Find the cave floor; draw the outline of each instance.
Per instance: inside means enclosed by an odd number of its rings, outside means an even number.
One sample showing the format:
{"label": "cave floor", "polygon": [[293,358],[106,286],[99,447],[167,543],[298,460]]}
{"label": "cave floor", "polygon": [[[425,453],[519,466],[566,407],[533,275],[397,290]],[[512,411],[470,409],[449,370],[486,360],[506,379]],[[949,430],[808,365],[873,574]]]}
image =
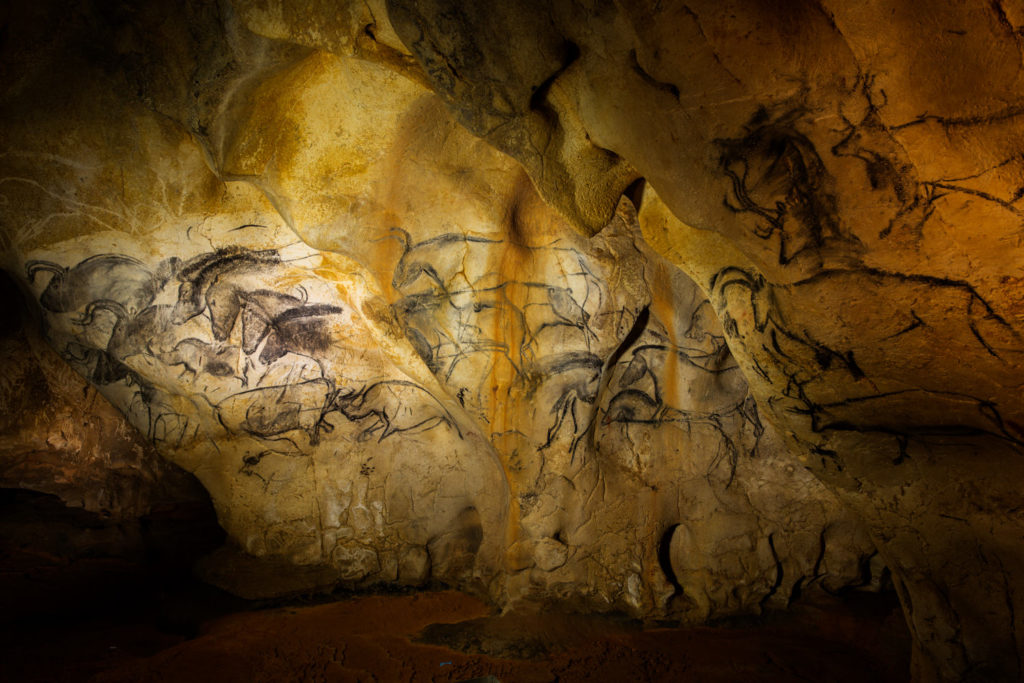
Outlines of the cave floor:
{"label": "cave floor", "polygon": [[173,681],[225,683],[263,681],[466,681],[493,675],[499,682],[567,681],[813,681],[818,682],[907,681],[911,640],[892,592],[805,597],[786,612],[703,628],[645,628],[629,619],[544,612],[498,616],[479,599],[450,590],[377,594],[319,596],[315,598],[253,602],[236,599],[191,577],[189,566],[224,540],[209,509],[179,505],[135,523],[115,522],[63,506],[56,498],[20,491],[0,492],[0,682],[140,682]]}
{"label": "cave floor", "polygon": [[150,609],[6,629],[0,652],[8,681],[214,681],[221,683],[261,681],[464,681],[491,675],[502,681],[906,681],[908,668],[909,638],[896,605],[885,596],[861,595],[855,600],[832,600],[804,603],[789,614],[722,627],[641,629],[637,623],[619,619],[551,614],[492,616],[484,602],[453,590],[400,595],[371,595],[315,605],[299,604],[227,612],[201,623],[189,634],[187,615],[203,612],[186,597],[165,598],[159,617]]}

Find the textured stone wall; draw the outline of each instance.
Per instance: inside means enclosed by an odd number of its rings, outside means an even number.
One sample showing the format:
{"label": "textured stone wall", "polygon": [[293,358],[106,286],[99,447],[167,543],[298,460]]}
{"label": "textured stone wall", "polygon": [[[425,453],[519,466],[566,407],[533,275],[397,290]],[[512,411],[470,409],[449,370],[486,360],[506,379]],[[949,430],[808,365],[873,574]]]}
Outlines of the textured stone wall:
{"label": "textured stone wall", "polygon": [[[653,188],[640,211],[647,241],[688,272],[711,299],[765,419],[787,435],[793,455],[864,519],[894,575],[918,646],[914,674],[921,678],[1017,679],[1020,671],[1017,589],[1022,566],[1018,518],[1022,409],[1020,246],[1020,9],[1009,3],[700,3],[622,3],[614,5],[518,3],[501,17],[473,3],[411,3],[389,2],[391,21],[464,125],[522,161],[542,194],[581,224],[595,230],[592,209],[618,194],[622,181],[591,160],[596,153],[628,163]],[[505,134],[539,119],[561,131],[547,144]],[[535,168],[570,168],[577,186],[549,183]],[[579,202],[581,185],[599,198]],[[498,31],[518,38],[499,41]]]}
{"label": "textured stone wall", "polygon": [[[442,581],[482,590],[503,607],[555,601],[693,621],[781,606],[805,590],[865,584],[884,562],[891,571],[917,644],[914,675],[920,679],[1014,679],[1019,673],[1017,584],[1024,567],[1018,506],[1024,432],[1020,197],[1018,12],[999,3],[643,3],[312,3],[236,1],[176,5],[41,4],[9,10],[5,22],[0,218],[4,266],[37,304],[49,343],[170,460],[199,477],[237,549],[316,585]],[[278,588],[248,584],[235,590],[261,595]]]}
{"label": "textured stone wall", "polygon": [[38,322],[29,315],[27,298],[6,274],[0,280],[0,351],[6,363],[0,386],[0,403],[4,408],[0,424],[0,489],[26,489],[59,497],[66,505],[85,509],[115,523],[132,520],[169,507],[200,504],[204,499],[203,490],[193,478],[158,455],[155,448],[92,386],[56,354],[37,331]]}

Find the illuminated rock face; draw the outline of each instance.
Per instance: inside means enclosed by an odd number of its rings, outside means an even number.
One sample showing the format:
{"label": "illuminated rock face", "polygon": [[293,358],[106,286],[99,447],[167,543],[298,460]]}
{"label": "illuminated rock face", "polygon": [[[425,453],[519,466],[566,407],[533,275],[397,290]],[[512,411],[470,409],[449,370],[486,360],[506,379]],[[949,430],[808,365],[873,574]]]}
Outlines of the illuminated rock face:
{"label": "illuminated rock face", "polygon": [[203,501],[203,489],[185,473],[160,457],[150,443],[110,404],[46,344],[27,315],[20,292],[8,277],[0,281],[4,327],[0,337],[0,347],[7,369],[0,385],[0,402],[5,408],[0,424],[0,441],[3,445],[0,460],[0,487],[7,489],[29,489],[57,496],[70,506],[83,508],[118,522],[133,520],[163,506]]}
{"label": "illuminated rock face", "polygon": [[229,538],[247,554],[292,567],[311,584],[445,581],[483,590],[502,606],[551,601],[695,621],[785,604],[804,589],[863,584],[876,549],[891,571],[917,642],[917,678],[1017,677],[1021,524],[1016,515],[1024,436],[1019,129],[1017,15],[998,6],[808,3],[581,6],[571,3],[369,3],[311,6],[241,0],[168,12],[149,6],[63,16],[61,7],[13,10],[3,60],[18,77],[4,85],[2,211],[5,265],[38,303],[50,343],[172,461],[195,473],[210,493]]}
{"label": "illuminated rock face", "polygon": [[[101,391],[169,459],[195,474],[211,494],[221,523],[240,550],[296,577],[293,581],[237,581],[214,561],[205,571],[214,580],[249,596],[318,585],[445,581],[482,590],[503,606],[565,601],[587,610],[621,609],[642,616],[676,616],[693,622],[785,604],[803,589],[864,584],[874,550],[862,528],[812,476],[789,462],[777,433],[764,424],[709,302],[696,285],[644,245],[633,203],[623,198],[597,235],[587,238],[541,199],[517,163],[467,133],[423,85],[375,63],[265,41],[204,7],[184,19],[200,26],[185,44],[164,43],[144,66],[142,103],[85,59],[68,60],[82,85],[60,109],[44,76],[17,99],[23,115],[7,119],[18,146],[7,171],[8,265],[39,304],[48,340],[67,362]],[[198,101],[156,88],[168,65],[201,54],[229,75],[204,84]],[[213,39],[225,31],[236,37],[232,53]],[[148,19],[136,15],[122,36]]]}

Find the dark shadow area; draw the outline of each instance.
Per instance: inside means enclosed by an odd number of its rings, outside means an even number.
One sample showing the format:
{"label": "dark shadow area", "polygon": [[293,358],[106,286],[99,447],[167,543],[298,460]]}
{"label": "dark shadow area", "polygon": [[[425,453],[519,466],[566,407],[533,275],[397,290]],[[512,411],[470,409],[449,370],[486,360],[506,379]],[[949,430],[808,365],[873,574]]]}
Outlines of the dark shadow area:
{"label": "dark shadow area", "polygon": [[222,544],[224,536],[208,500],[161,504],[139,519],[116,520],[78,508],[67,507],[56,496],[18,489],[0,489],[0,681],[78,681],[127,659],[149,655],[198,634],[201,624],[215,616],[245,608],[245,603],[192,579],[191,567],[198,558]]}
{"label": "dark shadow area", "polygon": [[66,506],[56,497],[24,490],[0,488],[0,681],[303,681],[421,680],[462,681],[493,675],[498,681],[905,681],[908,675],[910,639],[894,594],[855,592],[798,601],[787,611],[731,621],[727,626],[644,628],[640,622],[619,616],[562,614],[553,608],[533,613],[496,615],[480,600],[454,591],[397,591],[358,595],[343,591],[275,600],[247,601],[230,596],[193,578],[195,563],[224,542],[209,502],[167,503],[136,520],[120,521]]}

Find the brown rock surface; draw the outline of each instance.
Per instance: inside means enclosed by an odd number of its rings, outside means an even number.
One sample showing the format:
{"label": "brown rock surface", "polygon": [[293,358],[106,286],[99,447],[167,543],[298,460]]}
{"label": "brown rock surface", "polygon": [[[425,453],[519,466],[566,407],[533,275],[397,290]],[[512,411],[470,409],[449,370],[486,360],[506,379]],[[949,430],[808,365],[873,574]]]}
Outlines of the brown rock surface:
{"label": "brown rock surface", "polygon": [[0,349],[6,365],[0,385],[0,404],[5,408],[0,417],[0,489],[27,489],[58,496],[66,505],[97,513],[116,521],[132,520],[167,507],[201,504],[207,496],[195,479],[163,458],[121,414],[47,345],[23,306],[23,295],[10,278],[5,275],[0,276],[4,328],[0,336]]}
{"label": "brown rock surface", "polygon": [[411,596],[378,596],[321,606],[278,609],[230,616],[208,624],[199,638],[169,648],[147,659],[132,660],[95,676],[95,681],[167,681],[214,678],[225,681],[316,679],[332,681],[404,680],[466,681],[493,675],[498,681],[725,681],[901,681],[905,673],[886,639],[901,640],[900,625],[888,624],[880,635],[875,624],[860,614],[848,614],[831,604],[805,608],[796,616],[760,628],[640,630],[636,624],[597,617],[533,615],[510,618],[489,615],[485,605],[460,593],[448,591]]}
{"label": "brown rock surface", "polygon": [[[471,9],[473,3],[456,3],[443,13],[397,0],[390,4],[393,23],[457,111],[487,111],[492,98],[509,91],[508,80],[527,82],[503,43],[487,38],[499,26],[535,46],[530,54],[561,40],[577,45],[577,59],[547,86],[548,99],[566,102],[573,130],[632,164],[661,198],[646,197],[641,219],[650,242],[687,271],[709,295],[766,420],[789,437],[795,458],[806,465],[864,519],[897,580],[919,648],[915,671],[918,678],[1018,678],[1019,670],[1020,523],[1015,514],[1020,475],[1022,373],[1018,124],[1020,92],[1019,13],[1000,4],[945,3],[927,7],[911,3],[625,3],[602,12],[568,3],[517,3],[511,19]],[[601,187],[587,159],[553,146],[540,155]],[[431,64],[459,64],[476,56],[479,69],[458,71],[455,85]],[[572,191],[537,183],[543,194],[566,211]],[[542,18],[551,26],[539,39],[526,29]],[[576,212],[577,223],[593,226],[590,216]],[[451,32],[466,37],[463,43],[442,40]],[[512,155],[536,154],[527,144]]]}
{"label": "brown rock surface", "polygon": [[875,548],[894,577],[914,639],[918,679],[1013,679],[1020,676],[1021,462],[1024,434],[1019,131],[1022,13],[997,3],[568,3],[378,2],[374,3],[237,2],[190,2],[174,13],[149,5],[11,8],[1,60],[13,77],[3,84],[0,227],[5,265],[39,304],[49,342],[170,460],[196,475],[209,492],[232,542],[269,567],[297,566],[307,586],[441,580],[479,590],[504,607],[563,601],[590,609],[698,621],[786,605],[803,591],[878,582]]}

